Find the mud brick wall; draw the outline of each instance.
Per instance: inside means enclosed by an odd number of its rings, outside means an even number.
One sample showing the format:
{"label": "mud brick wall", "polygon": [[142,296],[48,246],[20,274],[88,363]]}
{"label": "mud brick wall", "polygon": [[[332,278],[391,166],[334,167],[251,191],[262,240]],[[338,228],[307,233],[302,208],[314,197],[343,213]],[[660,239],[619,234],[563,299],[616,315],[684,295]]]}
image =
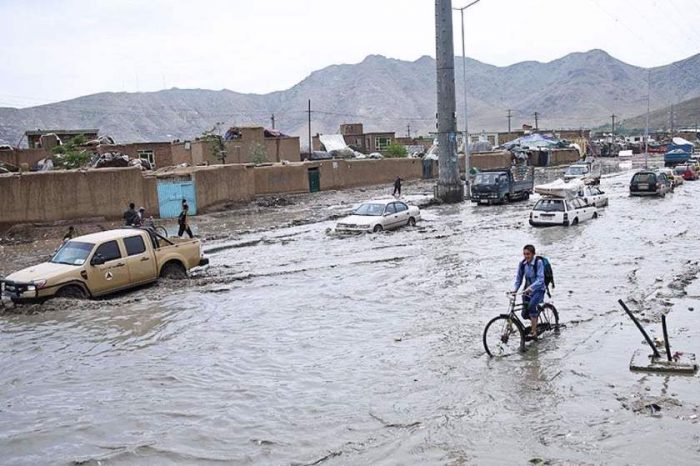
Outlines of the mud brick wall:
{"label": "mud brick wall", "polygon": [[[506,151],[493,152],[475,153],[471,154],[471,166],[480,170],[486,170],[504,168],[510,167],[512,162],[512,156],[510,152]],[[464,169],[463,162],[460,158],[460,166],[463,171]]]}
{"label": "mud brick wall", "polygon": [[300,152],[300,142],[298,137],[288,137],[284,138],[265,138],[264,142],[267,154],[267,160],[271,162],[280,162],[284,160],[291,162],[297,162],[301,161]]}
{"label": "mud brick wall", "polygon": [[287,193],[298,193],[309,192],[308,170],[309,165],[300,163],[299,164],[264,166],[254,168],[255,176],[255,193],[261,195]]}
{"label": "mud brick wall", "polygon": [[576,162],[580,160],[580,156],[578,151],[573,148],[568,148],[564,149],[555,149],[551,151],[549,164],[550,166],[565,165],[571,164]]}
{"label": "mud brick wall", "polygon": [[208,207],[225,202],[247,202],[255,198],[256,176],[252,167],[245,165],[216,165],[192,169],[192,178],[195,184],[198,210],[203,211]]}
{"label": "mud brick wall", "polygon": [[138,206],[142,205],[155,215],[159,214],[155,178],[143,176],[139,167],[102,169],[79,171],[57,171],[37,173],[25,173],[8,176],[0,176],[0,198],[3,202],[0,224],[51,221],[91,217],[120,218],[130,201]]}
{"label": "mud brick wall", "polygon": [[405,180],[421,179],[422,175],[422,160],[413,158],[403,158],[401,159],[364,160],[333,160],[314,162],[309,162],[308,167],[318,166],[320,173],[321,191],[387,183],[392,183],[397,176]]}
{"label": "mud brick wall", "polygon": [[5,162],[10,164],[19,168],[24,164],[27,164],[28,168],[30,169],[40,160],[47,157],[49,153],[43,149],[17,149],[6,151],[0,151],[0,162]]}

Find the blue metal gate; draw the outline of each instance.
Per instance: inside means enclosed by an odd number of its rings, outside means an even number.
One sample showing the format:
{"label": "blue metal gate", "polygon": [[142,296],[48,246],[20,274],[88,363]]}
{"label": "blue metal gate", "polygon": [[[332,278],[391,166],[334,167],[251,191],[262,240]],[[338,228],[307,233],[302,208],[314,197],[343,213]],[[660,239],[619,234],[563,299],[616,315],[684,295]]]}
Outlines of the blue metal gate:
{"label": "blue metal gate", "polygon": [[178,217],[182,209],[182,200],[186,199],[189,207],[188,211],[190,215],[196,215],[197,211],[195,188],[193,181],[186,179],[159,179],[157,182],[157,189],[160,217],[163,218],[173,218]]}

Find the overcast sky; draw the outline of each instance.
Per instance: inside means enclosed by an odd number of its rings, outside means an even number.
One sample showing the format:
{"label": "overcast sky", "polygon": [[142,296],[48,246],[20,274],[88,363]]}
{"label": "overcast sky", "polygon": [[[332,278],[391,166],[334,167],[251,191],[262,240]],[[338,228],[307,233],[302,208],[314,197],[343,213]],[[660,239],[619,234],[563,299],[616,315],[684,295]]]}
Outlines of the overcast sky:
{"label": "overcast sky", "polygon": [[[332,64],[360,62],[369,53],[413,61],[423,55],[434,56],[434,0],[208,0],[186,1],[148,0],[0,0],[0,106],[25,107],[103,91],[152,91],[170,87],[220,89],[225,88],[241,92],[265,93],[290,87],[315,70]],[[664,65],[700,52],[700,0],[483,0],[466,11],[467,55],[487,63],[503,66],[526,60],[550,61],[571,52],[601,48],[623,61],[640,66]],[[455,53],[461,54],[458,12],[455,17]],[[466,5],[470,0],[452,0],[455,7]]]}

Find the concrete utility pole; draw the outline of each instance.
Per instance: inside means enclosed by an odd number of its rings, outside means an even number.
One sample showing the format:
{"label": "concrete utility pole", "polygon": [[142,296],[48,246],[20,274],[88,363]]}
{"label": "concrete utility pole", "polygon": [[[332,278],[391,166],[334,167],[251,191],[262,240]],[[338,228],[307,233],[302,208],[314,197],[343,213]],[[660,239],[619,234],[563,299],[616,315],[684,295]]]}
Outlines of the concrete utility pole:
{"label": "concrete utility pole", "polygon": [[311,124],[311,99],[309,99],[308,102],[308,135],[309,151],[309,155],[310,157],[313,151],[312,139]]}
{"label": "concrete utility pole", "polygon": [[612,138],[612,142],[614,145],[615,141],[615,120],[616,116],[614,113],[612,116],[611,114],[612,124],[612,132],[611,130]]}
{"label": "concrete utility pole", "polygon": [[274,131],[275,127],[275,117],[274,112],[271,116],[271,122],[272,128]]}
{"label": "concrete utility pole", "polygon": [[459,176],[459,168],[456,143],[456,116],[453,37],[451,0],[435,0],[436,39],[437,102],[437,116],[439,179],[437,185],[437,195],[442,201],[452,203],[464,201],[464,187]]}
{"label": "concrete utility pole", "polygon": [[535,131],[538,131],[539,127],[538,126],[538,120],[539,114],[538,112],[534,112],[535,126]]}
{"label": "concrete utility pole", "polygon": [[512,116],[511,111],[512,110],[508,109],[507,120],[508,118],[508,132],[510,135],[511,131],[511,120]]}
{"label": "concrete utility pole", "polygon": [[407,126],[407,136],[410,140],[411,136],[411,126],[409,123]]}

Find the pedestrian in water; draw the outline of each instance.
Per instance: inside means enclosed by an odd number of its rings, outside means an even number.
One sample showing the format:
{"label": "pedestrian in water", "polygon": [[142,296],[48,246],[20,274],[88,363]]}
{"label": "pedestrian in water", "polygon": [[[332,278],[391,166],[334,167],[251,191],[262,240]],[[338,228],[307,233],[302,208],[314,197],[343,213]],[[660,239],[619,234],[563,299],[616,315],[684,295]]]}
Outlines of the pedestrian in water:
{"label": "pedestrian in water", "polygon": [[77,234],[74,226],[70,226],[67,233],[65,234],[63,238],[63,242],[69,241],[70,240],[77,236]]}
{"label": "pedestrian in water", "polygon": [[138,221],[138,214],[135,209],[135,205],[132,201],[129,205],[129,209],[125,211],[123,215],[124,221],[126,226],[135,226]]}
{"label": "pedestrian in water", "polygon": [[183,233],[186,231],[190,238],[193,238],[193,235],[188,223],[188,210],[189,208],[187,203],[183,202],[182,206],[182,210],[178,218],[179,231],[178,232],[178,237],[182,237]]}
{"label": "pedestrian in water", "polygon": [[513,289],[513,293],[517,293],[521,286],[524,278],[525,282],[525,288],[523,292],[523,304],[522,317],[531,321],[531,333],[530,337],[535,341],[537,338],[537,327],[539,312],[538,306],[543,302],[546,289],[544,273],[545,266],[542,259],[536,256],[536,251],[534,246],[529,244],[523,247],[523,260],[519,262],[515,281]]}
{"label": "pedestrian in water", "polygon": [[398,176],[397,176],[394,182],[394,187],[393,196],[396,196],[398,192],[398,195],[400,198],[401,194],[401,185],[402,179]]}

